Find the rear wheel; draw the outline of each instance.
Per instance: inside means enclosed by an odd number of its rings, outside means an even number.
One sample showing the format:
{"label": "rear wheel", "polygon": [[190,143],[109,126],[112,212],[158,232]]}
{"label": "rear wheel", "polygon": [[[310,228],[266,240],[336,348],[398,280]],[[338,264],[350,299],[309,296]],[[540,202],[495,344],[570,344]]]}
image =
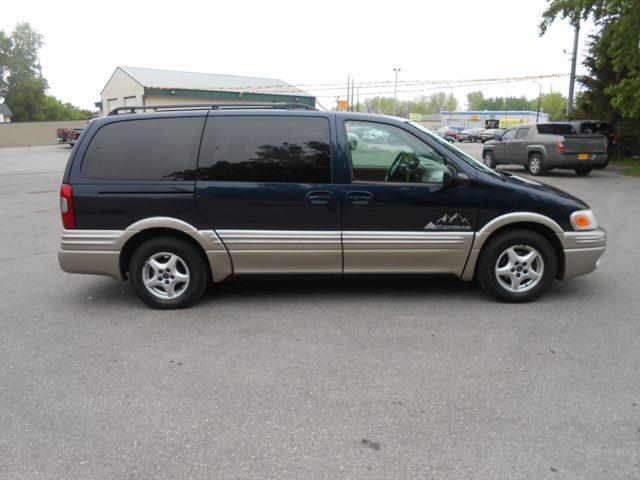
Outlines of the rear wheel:
{"label": "rear wheel", "polygon": [[533,154],[528,160],[527,169],[529,173],[535,176],[544,175],[545,171],[544,161],[541,155],[537,154]]}
{"label": "rear wheel", "polygon": [[487,151],[483,153],[483,160],[485,165],[493,169],[497,166],[497,163],[495,159],[494,153],[491,151]]}
{"label": "rear wheel", "polygon": [[558,266],[558,260],[554,249],[550,242],[541,235],[535,232],[527,230],[514,230],[499,235],[491,239],[483,249],[479,260],[476,275],[481,286],[487,293],[503,302],[526,302],[536,299],[548,290],[556,277]]}
{"label": "rear wheel", "polygon": [[208,282],[207,270],[200,254],[192,245],[183,240],[171,237],[160,237],[149,240],[141,245],[134,253],[130,261],[129,274],[133,288],[140,299],[153,308],[164,309],[173,309],[187,307],[200,298]]}
{"label": "rear wheel", "polygon": [[586,166],[579,166],[575,168],[575,171],[577,175],[582,176],[586,176],[590,174],[592,170],[592,166],[588,166],[584,165]]}

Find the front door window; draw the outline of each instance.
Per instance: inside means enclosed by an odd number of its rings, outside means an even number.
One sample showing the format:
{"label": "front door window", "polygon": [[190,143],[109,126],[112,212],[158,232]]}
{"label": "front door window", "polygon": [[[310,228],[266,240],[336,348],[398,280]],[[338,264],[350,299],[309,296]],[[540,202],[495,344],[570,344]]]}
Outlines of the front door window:
{"label": "front door window", "polygon": [[346,121],[346,127],[352,166],[353,183],[442,183],[444,172],[446,168],[445,158],[431,147],[406,131],[394,126],[380,123],[357,121]]}

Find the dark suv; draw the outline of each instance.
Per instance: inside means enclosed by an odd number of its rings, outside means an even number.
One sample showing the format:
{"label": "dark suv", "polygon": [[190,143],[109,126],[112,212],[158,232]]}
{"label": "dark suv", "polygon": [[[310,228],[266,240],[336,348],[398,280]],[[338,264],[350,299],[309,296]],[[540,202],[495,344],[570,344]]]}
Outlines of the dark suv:
{"label": "dark suv", "polygon": [[153,113],[122,113],[123,107],[89,124],[72,152],[64,174],[60,200],[64,228],[58,260],[66,272],[107,275],[117,279],[130,279],[138,297],[155,308],[178,308],[196,302],[210,282],[219,282],[232,275],[292,274],[447,273],[468,281],[475,277],[486,291],[502,301],[523,302],[539,297],[557,279],[566,279],[593,271],[605,248],[606,235],[585,203],[567,193],[509,173],[492,170],[413,122],[382,116],[307,110],[295,105],[219,105],[155,108]]}

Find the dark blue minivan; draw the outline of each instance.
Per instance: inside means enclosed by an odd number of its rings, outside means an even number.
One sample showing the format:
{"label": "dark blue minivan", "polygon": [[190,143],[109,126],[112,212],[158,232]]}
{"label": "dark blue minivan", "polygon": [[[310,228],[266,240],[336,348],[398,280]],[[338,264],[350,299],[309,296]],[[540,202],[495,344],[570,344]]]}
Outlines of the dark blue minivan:
{"label": "dark blue minivan", "polygon": [[196,302],[210,282],[217,283],[232,275],[271,274],[325,274],[446,273],[468,281],[476,278],[485,291],[502,301],[523,302],[538,298],[557,279],[567,279],[593,271],[605,249],[606,235],[585,203],[567,193],[526,178],[488,168],[416,123],[399,118],[344,112],[323,112],[292,104],[219,104],[184,106],[126,107],[91,122],[72,151],[64,175],[60,198],[63,227],[59,263],[66,272],[107,275],[117,279],[129,279],[140,299],[155,308],[180,308]]}

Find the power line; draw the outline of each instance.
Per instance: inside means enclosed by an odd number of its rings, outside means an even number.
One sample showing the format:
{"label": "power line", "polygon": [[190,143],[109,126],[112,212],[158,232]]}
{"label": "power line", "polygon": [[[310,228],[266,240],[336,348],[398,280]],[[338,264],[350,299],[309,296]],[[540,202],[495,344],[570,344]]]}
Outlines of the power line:
{"label": "power line", "polygon": [[[482,83],[487,84],[525,81],[564,77],[566,73],[553,74],[487,78],[465,79],[406,80],[398,80],[398,86],[440,85],[447,86],[463,83]],[[281,91],[272,93],[288,93],[293,95],[305,92],[296,92],[294,89],[302,87],[312,87],[308,90],[317,91],[329,91],[342,90],[344,87],[344,82],[336,82],[334,83],[311,83],[279,84],[255,86],[211,86],[210,90],[227,90],[249,92],[257,92],[268,89],[270,90],[281,89]],[[368,81],[358,82],[358,86],[363,89],[382,88],[392,86],[395,81],[383,80],[378,81]]]}

